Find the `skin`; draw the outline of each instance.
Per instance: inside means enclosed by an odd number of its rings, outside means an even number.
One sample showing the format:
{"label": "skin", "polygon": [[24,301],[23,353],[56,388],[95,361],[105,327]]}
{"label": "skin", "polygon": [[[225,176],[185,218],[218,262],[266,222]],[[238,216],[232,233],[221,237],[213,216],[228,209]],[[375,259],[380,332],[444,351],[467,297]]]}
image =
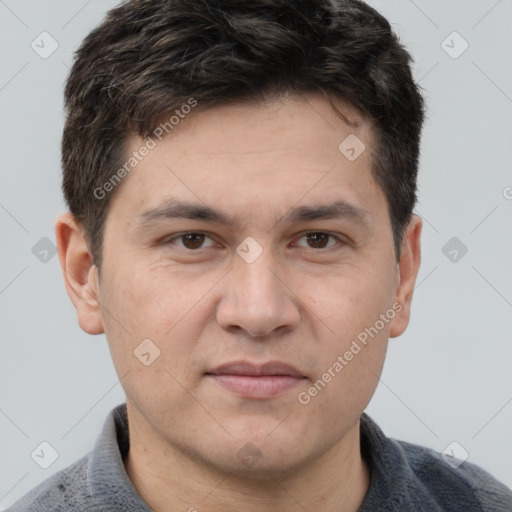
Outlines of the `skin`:
{"label": "skin", "polygon": [[[371,124],[352,107],[340,101],[343,113],[359,126],[349,128],[320,94],[274,99],[266,104],[238,104],[219,106],[187,116],[123,181],[112,200],[106,224],[101,280],[92,260],[83,231],[68,212],[56,220],[56,235],[66,288],[75,307],[81,328],[89,334],[105,333],[126,396],[131,446],[124,466],[137,491],[155,512],[178,511],[357,511],[369,487],[369,469],[359,450],[359,418],[375,391],[382,370],[389,338],[399,336],[408,324],[413,290],[420,263],[421,219],[414,214],[404,236],[400,261],[396,261],[386,198],[369,171],[374,138]],[[297,386],[269,399],[244,398],[204,376],[208,369],[233,360],[267,361],[280,360],[297,367],[305,377]],[[136,222],[141,212],[173,199],[205,204],[236,217],[240,225],[232,228],[204,220],[168,219],[143,227]],[[308,390],[350,347],[357,335],[372,325],[395,303],[402,309],[306,406],[299,402],[297,394]],[[295,223],[279,222],[294,206],[327,204],[339,198],[367,211],[366,223],[344,218]],[[367,149],[352,163],[338,149],[339,143],[354,132]],[[250,265],[235,252],[245,237],[253,237],[261,246],[263,253]],[[160,356],[149,366],[142,365],[133,350],[148,337],[160,350]],[[250,466],[236,455],[249,442],[259,450],[258,461]],[[178,236],[185,232],[205,233],[203,245]],[[138,149],[143,141],[134,136],[127,140],[127,155]],[[304,235],[309,231],[331,234],[316,243]]]}

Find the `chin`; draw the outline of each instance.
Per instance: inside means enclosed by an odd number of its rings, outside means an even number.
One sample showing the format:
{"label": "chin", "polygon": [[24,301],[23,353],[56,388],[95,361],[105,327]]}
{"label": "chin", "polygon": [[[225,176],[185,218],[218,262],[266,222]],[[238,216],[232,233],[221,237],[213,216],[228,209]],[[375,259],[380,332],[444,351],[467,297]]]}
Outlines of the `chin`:
{"label": "chin", "polygon": [[256,434],[254,429],[243,429],[243,435],[237,435],[232,432],[233,436],[222,450],[223,454],[217,453],[215,459],[223,465],[222,471],[232,473],[232,477],[252,480],[266,481],[285,478],[294,474],[314,459],[314,453],[309,453],[306,448],[305,440],[300,438],[296,432],[289,432],[286,428],[277,436],[275,431],[269,436],[277,424],[273,423],[270,429],[267,425]]}
{"label": "chin", "polygon": [[271,454],[263,452],[262,457],[252,462],[240,461],[237,456],[233,461],[230,468],[225,468],[233,475],[229,478],[234,478],[251,481],[258,481],[265,482],[285,479],[294,476],[306,465],[306,461],[302,458],[297,460],[297,449],[294,454],[287,457],[277,451]]}

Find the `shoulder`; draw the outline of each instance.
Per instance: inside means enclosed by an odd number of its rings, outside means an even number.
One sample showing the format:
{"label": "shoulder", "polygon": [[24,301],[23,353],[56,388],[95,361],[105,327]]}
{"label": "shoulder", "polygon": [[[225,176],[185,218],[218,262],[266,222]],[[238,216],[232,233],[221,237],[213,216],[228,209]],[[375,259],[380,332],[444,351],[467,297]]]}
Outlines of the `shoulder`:
{"label": "shoulder", "polygon": [[370,468],[370,486],[360,512],[386,511],[429,512],[512,512],[512,491],[477,465],[448,458],[429,448],[415,444],[387,437],[377,424],[367,415],[363,414],[361,418],[361,451]]}
{"label": "shoulder", "polygon": [[416,480],[439,505],[447,504],[456,505],[456,510],[468,510],[496,512],[510,512],[512,508],[512,491],[480,467],[472,463],[464,462],[451,458],[445,458],[439,453],[431,449],[403,441],[391,440],[399,447],[406,457],[408,465]]}
{"label": "shoulder", "polygon": [[80,459],[76,462],[53,475],[49,478],[41,483],[29,492],[8,509],[7,512],[52,512],[56,511],[63,512],[79,510],[82,512],[92,511],[91,504],[92,499],[87,487],[87,474],[89,463],[90,453]]}

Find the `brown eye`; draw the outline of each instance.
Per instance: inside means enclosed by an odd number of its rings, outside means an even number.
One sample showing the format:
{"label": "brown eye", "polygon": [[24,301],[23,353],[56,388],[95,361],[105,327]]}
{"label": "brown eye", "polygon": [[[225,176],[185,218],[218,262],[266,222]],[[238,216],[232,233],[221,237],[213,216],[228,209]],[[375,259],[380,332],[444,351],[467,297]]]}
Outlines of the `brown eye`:
{"label": "brown eye", "polygon": [[203,233],[195,232],[191,232],[187,233],[183,233],[172,238],[167,240],[166,244],[175,244],[185,249],[193,251],[203,248],[207,248],[209,246],[203,247],[203,245],[206,239],[210,239],[210,237]]}
{"label": "brown eye", "polygon": [[326,244],[327,244],[330,236],[324,233],[311,233],[306,236],[308,242],[312,247],[317,248],[325,248]]}
{"label": "brown eye", "polygon": [[192,233],[190,234],[182,235],[181,239],[183,240],[184,244],[184,246],[188,248],[189,249],[198,249],[202,245],[204,241],[205,235],[197,233]]}
{"label": "brown eye", "polygon": [[314,249],[324,249],[336,245],[336,241],[329,244],[329,239],[340,240],[333,235],[323,232],[311,232],[306,234],[301,238],[306,240],[307,246]]}

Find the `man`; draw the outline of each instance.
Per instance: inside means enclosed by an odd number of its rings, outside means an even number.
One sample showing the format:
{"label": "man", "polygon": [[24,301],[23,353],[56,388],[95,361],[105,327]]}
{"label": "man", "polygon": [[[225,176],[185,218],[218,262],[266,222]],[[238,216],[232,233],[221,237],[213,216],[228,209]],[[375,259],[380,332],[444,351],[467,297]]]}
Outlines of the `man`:
{"label": "man", "polygon": [[131,0],[110,12],[105,21],[88,36],[80,48],[65,89],[67,115],[62,147],[65,195],[70,211],[57,219],[56,232],[64,280],[82,329],[91,334],[105,333],[127,400],[111,413],[92,452],[27,494],[10,511],[287,511],[512,511],[512,492],[481,469],[465,461],[455,469],[430,449],[389,439],[364,412],[381,375],[388,341],[406,330],[420,258],[421,219],[413,213],[424,104],[410,71],[410,58],[385,19],[363,2],[352,0],[257,0],[247,3],[228,0]]}

